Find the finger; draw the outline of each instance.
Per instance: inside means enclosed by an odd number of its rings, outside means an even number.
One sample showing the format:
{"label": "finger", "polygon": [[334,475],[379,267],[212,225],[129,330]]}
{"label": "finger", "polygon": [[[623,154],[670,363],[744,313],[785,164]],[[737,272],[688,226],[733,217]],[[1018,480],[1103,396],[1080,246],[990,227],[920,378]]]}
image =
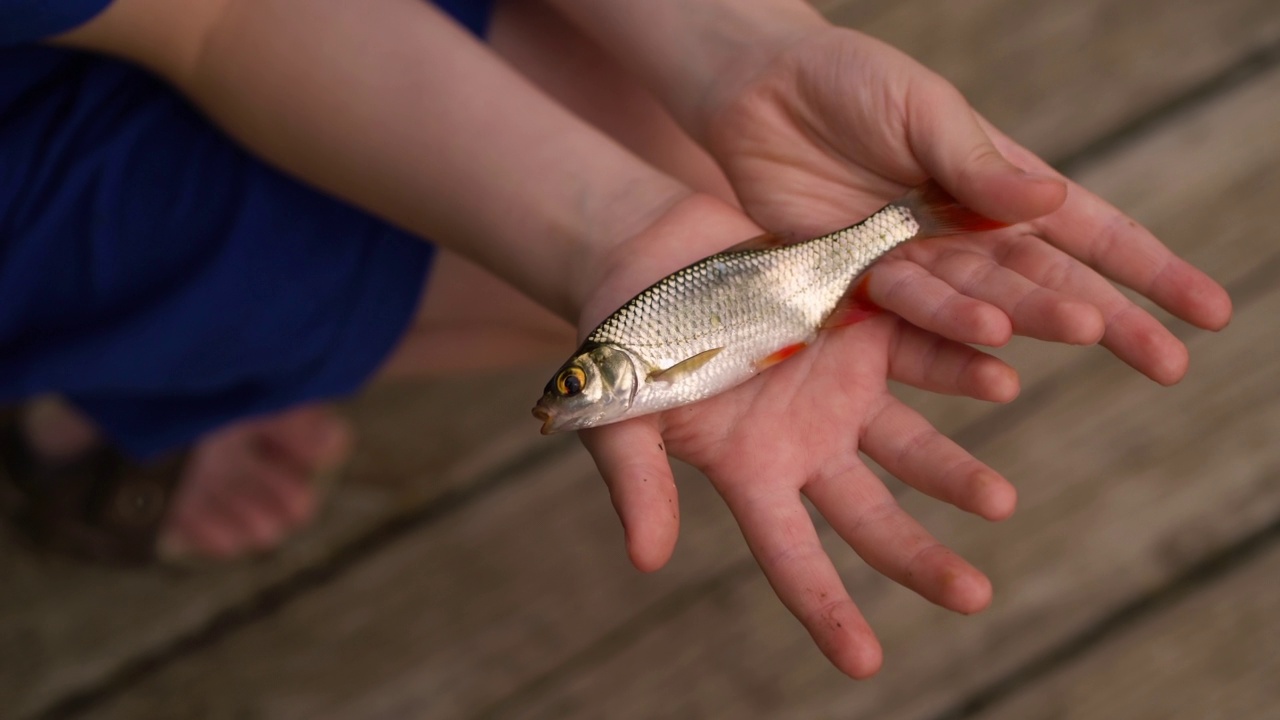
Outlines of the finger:
{"label": "finger", "polygon": [[[1045,287],[1014,270],[1001,266],[988,254],[958,250],[938,254],[929,265],[930,270],[939,278],[961,293],[999,309],[1012,321],[1013,331],[1020,335],[1042,340],[1080,345],[1091,345],[1100,341],[1105,331],[1104,321],[1098,308],[1054,289]],[[1053,249],[1046,244],[1039,242],[1046,252]],[[1027,251],[1034,252],[1031,244],[1027,244]]]}
{"label": "finger", "polygon": [[789,490],[745,491],[721,491],[741,529],[750,549],[778,597],[807,630],[823,654],[841,671],[854,678],[866,678],[876,673],[882,664],[882,650],[873,632],[850,597],[830,559],[822,547],[812,521],[798,495]]}
{"label": "finger", "polygon": [[954,611],[969,614],[981,611],[990,604],[992,593],[990,581],[979,571],[933,537],[901,508],[883,483],[861,462],[836,474],[820,476],[805,486],[804,492],[845,541],[874,569],[932,602]]}
{"label": "finger", "polygon": [[580,437],[593,458],[608,487],[613,505],[623,525],[629,558],[636,568],[645,572],[652,572],[664,566],[673,553],[679,530],[679,512],[676,485],[657,423],[653,416],[636,419],[581,431]]}
{"label": "finger", "polygon": [[1175,383],[1185,375],[1189,360],[1186,348],[1162,323],[1138,306],[1100,275],[1063,252],[1033,236],[1027,236],[1011,245],[1003,260],[1004,265],[1034,282],[1076,298],[1087,298],[1101,314],[1105,328],[1101,344],[1123,361],[1154,380],[1167,385]]}
{"label": "finger", "polygon": [[949,84],[939,78],[937,82],[913,87],[907,111],[908,142],[924,169],[957,199],[983,215],[1011,224],[1030,220],[1052,212],[1062,205],[1066,197],[1066,185],[1060,178],[1047,174],[1030,174],[1009,161],[994,145],[966,100]]}
{"label": "finger", "polygon": [[896,399],[891,398],[870,419],[861,441],[861,449],[893,475],[925,494],[990,520],[1001,520],[1012,514],[1016,505],[1016,490],[1009,482],[938,431],[921,415]]}
{"label": "finger", "polygon": [[1183,320],[1202,328],[1216,330],[1223,328],[1229,322],[1232,310],[1230,298],[1224,289],[1201,271],[1175,255],[1145,228],[1093,194],[1073,185],[1071,201],[1061,213],[1043,219],[1036,224],[1037,229],[1055,244],[1115,281],[1140,293]]}
{"label": "finger", "polygon": [[889,359],[889,374],[892,379],[927,391],[968,397],[991,402],[1011,402],[1017,395],[1020,388],[1017,372],[1001,360],[963,344],[943,338],[905,322],[900,322],[897,327]]}
{"label": "finger", "polygon": [[[1069,183],[1068,197],[1060,210],[1036,223],[1036,227],[1053,243],[1071,255],[1087,263],[1109,278],[1137,291],[1184,321],[1205,329],[1218,330],[1226,326],[1232,314],[1231,300],[1224,289],[1200,270],[1178,257],[1145,228],[1108,203],[1076,183]],[[979,121],[1002,151],[1016,162],[1037,172],[1053,173],[1052,169],[1036,156],[1001,133],[985,120]]]}
{"label": "finger", "polygon": [[968,297],[913,262],[887,258],[880,262],[859,281],[870,301],[920,327],[959,342],[1001,346],[1008,342],[1012,333],[1010,322],[1003,312],[987,303]]}

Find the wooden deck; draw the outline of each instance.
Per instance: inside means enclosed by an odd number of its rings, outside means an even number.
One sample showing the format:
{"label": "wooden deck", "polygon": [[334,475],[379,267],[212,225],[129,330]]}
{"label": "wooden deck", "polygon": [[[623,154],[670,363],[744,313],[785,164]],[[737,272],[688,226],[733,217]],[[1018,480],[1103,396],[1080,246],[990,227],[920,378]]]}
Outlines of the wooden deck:
{"label": "wooden deck", "polygon": [[0,716],[7,718],[541,718],[1244,719],[1280,718],[1280,250],[1280,5],[1274,0],[1079,0],[1071,4],[1024,0],[830,0],[820,3],[832,18],[889,40],[948,76],[996,123],[1138,219],[1229,288],[1237,308],[1232,327],[1214,336],[1170,321],[1192,350],[1191,374],[1175,389],[1158,388],[1100,350],[1016,343],[1006,353],[1023,373],[1023,396],[1003,407],[907,393],[941,428],[1019,485],[1021,507],[1013,519],[994,526],[904,491],[901,502],[929,528],[991,575],[998,594],[992,609],[975,617],[952,616],[874,574],[824,530],[851,591],[885,642],[886,669],[872,681],[852,682],[833,670],[776,600],[715,493],[692,471],[681,476],[683,536],[672,566],[650,577],[630,570],[603,485],[575,440],[540,438],[526,408],[549,368],[453,383],[385,389],[360,399],[350,409],[364,435],[360,455],[320,526],[268,561],[195,572],[118,572],[40,560],[0,544]]}

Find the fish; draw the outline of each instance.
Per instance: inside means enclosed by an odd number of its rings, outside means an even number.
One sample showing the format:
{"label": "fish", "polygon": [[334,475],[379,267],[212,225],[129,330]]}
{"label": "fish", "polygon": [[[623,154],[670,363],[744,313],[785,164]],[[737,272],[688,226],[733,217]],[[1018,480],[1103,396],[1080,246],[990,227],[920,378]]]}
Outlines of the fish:
{"label": "fish", "polygon": [[874,262],[899,245],[913,239],[986,231],[1006,226],[964,207],[932,180],[854,225],[810,240],[796,241],[774,234],[762,235],[684,267],[643,290],[600,323],[546,385],[533,410],[544,434],[595,427],[691,404],[726,391],[800,352],[816,340],[818,333],[865,319],[870,309],[859,279]]}

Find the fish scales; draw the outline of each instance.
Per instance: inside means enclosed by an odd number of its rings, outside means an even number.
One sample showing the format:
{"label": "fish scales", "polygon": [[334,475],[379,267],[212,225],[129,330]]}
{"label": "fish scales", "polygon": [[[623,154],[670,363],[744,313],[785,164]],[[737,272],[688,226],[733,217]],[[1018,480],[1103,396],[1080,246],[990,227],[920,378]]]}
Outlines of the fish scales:
{"label": "fish scales", "polygon": [[934,183],[926,183],[856,225],[809,241],[772,247],[760,240],[708,257],[664,278],[629,301],[603,321],[547,385],[532,414],[543,422],[543,433],[592,427],[688,404],[728,390],[812,342],[862,272],[895,246],[917,237],[947,235],[994,229],[1004,225],[972,213]]}
{"label": "fish scales", "polygon": [[588,342],[617,344],[626,347],[653,372],[664,370],[700,353],[717,348],[725,348],[693,376],[637,392],[631,409],[636,415],[689,403],[719,393],[758,371],[758,362],[781,348],[800,342],[813,342],[819,328],[858,275],[883,254],[917,234],[920,226],[906,207],[889,206],[859,224],[816,239],[774,248],[723,252],[704,259],[663,279],[620,308],[588,336]]}

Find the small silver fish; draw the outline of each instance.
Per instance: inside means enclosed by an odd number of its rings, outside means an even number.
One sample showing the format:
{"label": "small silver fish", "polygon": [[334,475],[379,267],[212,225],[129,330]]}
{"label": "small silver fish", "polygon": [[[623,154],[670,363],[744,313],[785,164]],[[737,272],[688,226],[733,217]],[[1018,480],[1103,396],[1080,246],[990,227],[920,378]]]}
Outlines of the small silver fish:
{"label": "small silver fish", "polygon": [[804,242],[788,242],[772,235],[761,236],[687,266],[649,287],[605,319],[548,383],[532,414],[542,422],[542,434],[588,428],[689,404],[731,389],[812,343],[820,330],[849,324],[867,315],[866,304],[858,300],[854,281],[875,261],[902,242],[922,237],[975,232],[1004,226],[966,209],[932,181],[921,186],[856,225]]}

